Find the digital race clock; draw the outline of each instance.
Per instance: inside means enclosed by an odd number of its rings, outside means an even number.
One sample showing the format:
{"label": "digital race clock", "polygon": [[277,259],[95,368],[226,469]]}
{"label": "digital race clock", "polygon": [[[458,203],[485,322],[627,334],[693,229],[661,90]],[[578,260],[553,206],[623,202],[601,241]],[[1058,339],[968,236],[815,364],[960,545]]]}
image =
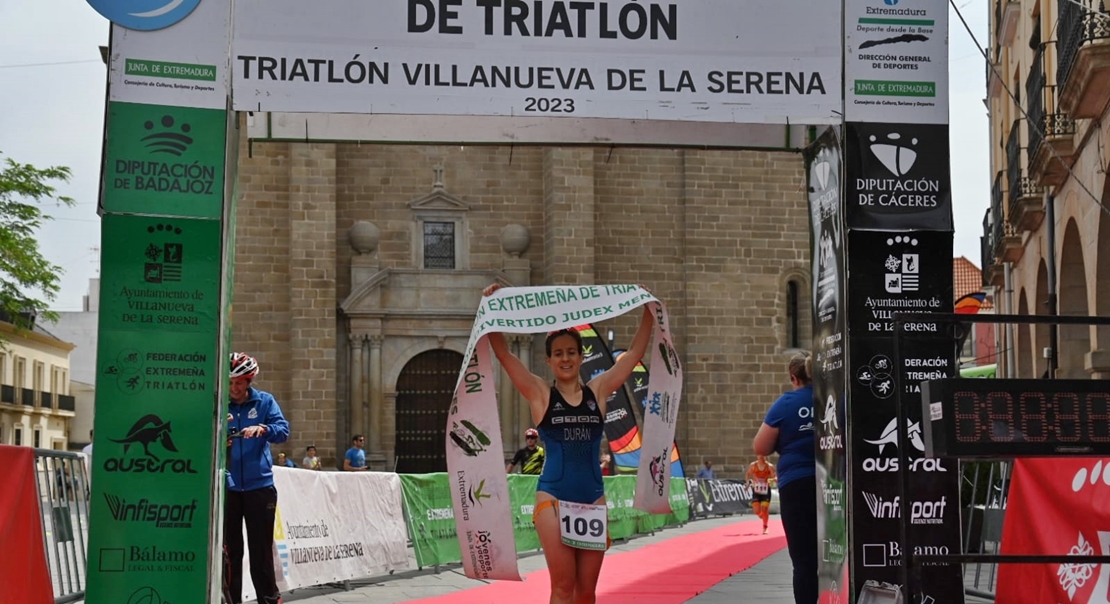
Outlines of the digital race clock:
{"label": "digital race clock", "polygon": [[1110,453],[1110,382],[1103,380],[974,379],[929,380],[921,384],[926,455],[930,457],[993,458],[1075,455],[1102,455]]}

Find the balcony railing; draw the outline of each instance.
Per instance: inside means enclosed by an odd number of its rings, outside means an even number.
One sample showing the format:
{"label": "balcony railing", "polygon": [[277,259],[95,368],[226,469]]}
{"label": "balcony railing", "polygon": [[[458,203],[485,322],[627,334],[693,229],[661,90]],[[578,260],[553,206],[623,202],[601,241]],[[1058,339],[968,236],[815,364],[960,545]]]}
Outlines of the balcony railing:
{"label": "balcony railing", "polygon": [[0,403],[4,403],[15,404],[16,402],[14,387],[9,385],[0,385]]}
{"label": "balcony railing", "polygon": [[993,251],[996,259],[1001,258],[1000,250],[998,248],[1002,241],[1003,227],[1006,221],[1003,206],[1004,193],[1003,188],[1003,172],[999,171],[996,175],[991,191],[992,195],[990,211],[991,218],[992,232],[991,240],[993,245]]}
{"label": "balcony railing", "polygon": [[1004,187],[1006,183],[1005,173],[1000,171],[996,175],[992,188],[992,192],[990,212],[990,241],[995,265],[1005,262],[1016,262],[1022,255],[1021,239],[1013,225],[1008,221],[1004,209],[1007,196]]}
{"label": "balcony railing", "polygon": [[23,406],[34,407],[35,403],[35,393],[32,389],[21,389],[21,399]]}
{"label": "balcony railing", "polygon": [[1014,121],[1006,144],[1008,197],[1009,197],[1008,221],[1018,228],[1032,230],[1038,226],[1044,214],[1040,185],[1028,176],[1027,170],[1028,162],[1025,151],[1020,144],[1020,119]]}
{"label": "balcony railing", "polygon": [[1067,81],[1079,50],[1084,45],[1093,41],[1110,38],[1110,18],[1107,14],[1104,1],[1100,0],[1096,3],[1092,0],[1067,0],[1058,3],[1058,22],[1057,26],[1060,48],[1057,71],[1058,81],[1062,83]]}
{"label": "balcony railing", "polygon": [[40,405],[44,408],[53,408],[53,398],[51,393],[47,392],[40,393],[41,397]]}
{"label": "balcony railing", "polygon": [[[1058,2],[1058,29],[1057,82],[1062,91],[1061,96],[1065,108],[1075,118],[1097,118],[1106,103],[1106,59],[1110,52],[1110,16],[1107,12],[1105,0],[1066,0]],[[1089,47],[1101,50],[1101,58],[1096,60],[1085,50]]]}
{"label": "balcony railing", "polygon": [[75,412],[75,399],[73,396],[65,395],[58,395],[58,409],[65,411]]}
{"label": "balcony railing", "polygon": [[1067,173],[1067,165],[1061,164],[1061,160],[1068,163],[1075,150],[1073,138],[1076,131],[1076,121],[1058,109],[1057,88],[1048,82],[1045,61],[1048,49],[1054,47],[1055,43],[1051,41],[1039,46],[1034,56],[1026,82],[1028,150],[1030,179],[1043,185],[1059,185]]}
{"label": "balcony railing", "polygon": [[996,262],[994,250],[992,212],[993,208],[988,208],[984,216],[983,225],[983,234],[980,239],[981,241],[981,263],[982,283],[984,286],[991,285],[990,275]]}
{"label": "balcony railing", "polygon": [[1035,154],[1042,141],[1042,134],[1045,111],[1044,93],[1046,85],[1046,79],[1044,65],[1044,57],[1045,45],[1040,45],[1035,53],[1026,82],[1028,143],[1028,152],[1030,156]]}

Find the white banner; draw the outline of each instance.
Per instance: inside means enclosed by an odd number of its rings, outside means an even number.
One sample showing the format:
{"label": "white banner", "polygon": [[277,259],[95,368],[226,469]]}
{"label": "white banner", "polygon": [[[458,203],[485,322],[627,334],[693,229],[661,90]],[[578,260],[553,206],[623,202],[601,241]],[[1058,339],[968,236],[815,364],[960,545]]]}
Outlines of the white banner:
{"label": "white banner", "polygon": [[944,0],[923,0],[900,4],[896,1],[883,3],[873,0],[845,0],[845,121],[932,124],[947,124],[949,119],[948,96],[948,3]]}
{"label": "white banner", "polygon": [[226,110],[230,84],[229,69],[231,0],[203,0],[186,18],[168,28],[151,31],[137,31],[113,24],[109,62],[110,76],[110,101]]}
{"label": "white banner", "polygon": [[[408,568],[407,535],[402,508],[401,482],[398,474],[375,472],[350,473],[313,471],[274,466],[273,470],[278,499],[274,530],[274,560],[279,588],[284,592],[292,589],[381,575]],[[243,602],[256,596],[249,572],[249,556],[244,554]]]}
{"label": "white banner", "polygon": [[511,520],[509,492],[505,473],[492,360],[487,335],[494,332],[519,333],[542,333],[610,319],[650,303],[656,320],[643,439],[645,454],[640,457],[634,508],[657,514],[671,513],[669,497],[670,456],[682,385],[682,369],[674,349],[665,308],[653,295],[636,285],[504,288],[481,300],[456,387],[447,425],[447,462],[459,542],[466,576],[478,579],[520,580]]}
{"label": "white banner", "polygon": [[234,109],[245,111],[602,118],[757,123],[839,123],[841,75],[840,3],[805,0],[686,0],[670,3],[633,0],[564,1],[547,0],[235,0],[233,37]]}

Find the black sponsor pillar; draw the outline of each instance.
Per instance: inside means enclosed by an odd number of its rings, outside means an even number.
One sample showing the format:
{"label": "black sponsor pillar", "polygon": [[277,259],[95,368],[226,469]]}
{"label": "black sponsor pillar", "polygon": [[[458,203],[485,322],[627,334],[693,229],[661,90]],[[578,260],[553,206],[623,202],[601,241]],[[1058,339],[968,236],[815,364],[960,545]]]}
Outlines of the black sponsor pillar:
{"label": "black sponsor pillar", "polygon": [[811,228],[811,267],[814,337],[812,348],[816,459],[819,580],[822,602],[834,602],[843,598],[849,583],[847,434],[846,415],[847,316],[845,290],[848,267],[846,260],[845,229],[841,197],[843,174],[841,142],[836,130],[830,127],[806,151],[807,185]]}
{"label": "black sponsor pillar", "polygon": [[[843,206],[846,220],[847,272],[844,282],[847,308],[847,414],[850,438],[847,444],[851,601],[855,602],[870,583],[904,585],[903,564],[909,552],[960,553],[959,465],[956,460],[925,459],[919,386],[923,380],[958,376],[956,341],[946,325],[926,322],[907,322],[895,355],[893,312],[953,312],[952,248],[953,244],[948,126],[943,124],[845,123],[845,180]],[[963,602],[962,572],[958,565],[915,567],[923,592],[903,595],[906,602]],[[905,425],[899,428],[896,405],[899,395],[907,412]],[[902,515],[909,515],[908,532],[902,532]],[[907,471],[905,494],[900,487]]]}

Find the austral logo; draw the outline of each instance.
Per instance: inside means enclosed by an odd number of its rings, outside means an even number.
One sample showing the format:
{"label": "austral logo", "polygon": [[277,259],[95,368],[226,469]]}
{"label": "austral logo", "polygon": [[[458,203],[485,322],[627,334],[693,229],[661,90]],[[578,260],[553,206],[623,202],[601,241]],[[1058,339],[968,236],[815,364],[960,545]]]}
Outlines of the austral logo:
{"label": "austral logo", "polygon": [[[123,455],[119,457],[108,457],[104,463],[104,469],[109,472],[195,474],[197,473],[189,459],[173,458],[161,459],[162,451],[177,453],[178,449],[172,439],[172,425],[151,413],[140,418],[122,438],[109,440],[123,445]],[[142,448],[142,456],[127,455],[140,447]]]}
{"label": "austral logo", "polygon": [[[900,465],[900,458],[904,458],[909,464],[910,471],[941,472],[948,472],[937,458],[911,458],[907,456],[883,457],[884,451],[888,450],[897,451],[898,445],[898,436],[896,430],[897,418],[893,418],[886,426],[878,438],[873,440],[865,439],[866,443],[874,445],[878,448],[879,457],[868,457],[863,459],[862,467],[865,472],[898,472]],[[907,420],[907,439],[917,451],[924,451],[924,444],[922,440],[920,423]]]}
{"label": "austral logo", "polygon": [[188,17],[200,3],[200,0],[88,0],[91,7],[104,17],[112,22],[128,29],[144,31],[159,30],[173,25]]}
{"label": "austral logo", "polygon": [[147,523],[159,528],[191,528],[193,523],[199,500],[194,499],[189,503],[156,503],[144,498],[136,502],[130,502],[119,496],[105,493],[104,496],[112,516],[116,521],[132,523]]}
{"label": "austral logo", "polygon": [[649,466],[651,478],[659,496],[663,496],[667,486],[665,462],[669,460],[670,452],[669,447],[665,447],[660,456],[652,457]]}

